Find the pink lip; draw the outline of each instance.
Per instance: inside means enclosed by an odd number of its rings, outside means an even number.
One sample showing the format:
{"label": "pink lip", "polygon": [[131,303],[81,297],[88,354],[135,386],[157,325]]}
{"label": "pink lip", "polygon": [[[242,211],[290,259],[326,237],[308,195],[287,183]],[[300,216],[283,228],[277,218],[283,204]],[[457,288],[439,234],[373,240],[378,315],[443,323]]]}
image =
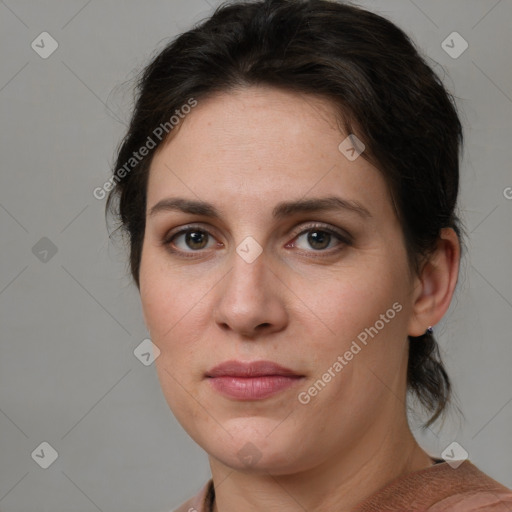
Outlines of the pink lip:
{"label": "pink lip", "polygon": [[243,400],[260,400],[274,395],[295,384],[304,377],[291,370],[270,361],[259,361],[247,363],[231,360],[223,363],[208,371],[206,375],[211,385],[215,390],[228,397]]}

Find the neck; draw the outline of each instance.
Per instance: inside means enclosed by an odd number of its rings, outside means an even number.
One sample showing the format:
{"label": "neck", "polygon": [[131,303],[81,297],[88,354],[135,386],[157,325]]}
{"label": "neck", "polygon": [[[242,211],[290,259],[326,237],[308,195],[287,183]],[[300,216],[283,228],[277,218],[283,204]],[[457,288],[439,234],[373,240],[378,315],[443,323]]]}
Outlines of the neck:
{"label": "neck", "polygon": [[[273,475],[269,468],[258,473],[248,473],[235,470],[225,465],[217,459],[210,457],[210,463],[216,496],[213,511],[218,512],[233,512],[241,510],[249,512],[261,512],[278,508],[282,512],[305,510],[309,512],[348,512],[365,499],[396,478],[408,473],[431,466],[433,462],[427,453],[423,451],[414,438],[405,418],[401,425],[394,425],[378,436],[373,428],[353,449],[333,454],[329,459],[306,470],[284,475]],[[375,442],[368,442],[369,437]]]}

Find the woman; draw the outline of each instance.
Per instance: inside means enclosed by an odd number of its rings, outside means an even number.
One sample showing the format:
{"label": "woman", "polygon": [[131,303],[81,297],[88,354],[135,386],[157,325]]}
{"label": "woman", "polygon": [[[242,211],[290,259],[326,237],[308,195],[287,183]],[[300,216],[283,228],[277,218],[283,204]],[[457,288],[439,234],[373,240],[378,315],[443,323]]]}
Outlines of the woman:
{"label": "woman", "polygon": [[253,511],[512,510],[512,493],[476,468],[469,460],[457,460],[457,448],[441,459],[430,456],[414,439],[407,421],[406,398],[409,390],[430,414],[427,426],[440,417],[450,401],[450,381],[441,362],[433,329],[449,308],[458,277],[462,231],[456,213],[462,128],[452,98],[401,30],[380,16],[355,7],[321,0],[295,1],[270,0],[221,6],[212,17],[170,43],[144,71],[130,128],[118,153],[108,204],[129,236],[131,273],[140,293],[145,322],[159,354],[156,365],[165,398],[182,427],[208,454],[213,479],[178,511]]}

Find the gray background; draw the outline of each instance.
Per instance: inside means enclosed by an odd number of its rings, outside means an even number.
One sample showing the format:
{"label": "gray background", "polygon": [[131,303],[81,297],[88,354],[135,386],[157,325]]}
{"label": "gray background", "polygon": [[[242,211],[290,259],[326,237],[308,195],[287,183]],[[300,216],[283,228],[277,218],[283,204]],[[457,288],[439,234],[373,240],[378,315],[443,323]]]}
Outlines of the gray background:
{"label": "gray background", "polygon": [[[126,82],[169,39],[211,13],[215,0],[87,1],[40,1],[0,0],[0,118],[2,122],[0,192],[1,261],[0,276],[0,510],[5,512],[116,511],[168,511],[196,492],[210,475],[206,455],[190,440],[169,411],[159,387],[154,366],[144,366],[132,352],[147,335],[136,290],[128,278],[122,245],[109,242],[103,214],[104,202],[94,198],[91,192],[108,178],[113,152],[128,122],[132,95]],[[512,487],[512,379],[510,370],[512,319],[511,239],[512,203],[511,142],[512,98],[511,49],[512,4],[511,0],[392,1],[360,1],[363,6],[389,17],[413,37],[457,99],[468,140],[462,164],[461,214],[470,237],[456,296],[448,314],[436,330],[466,420],[452,414],[441,428],[414,432],[427,450],[438,456],[454,439],[464,447],[475,464],[502,483]],[[48,31],[60,46],[51,56],[43,60],[30,46],[42,31]],[[470,46],[458,59],[447,55],[440,43],[453,31],[458,31]],[[42,469],[30,455],[45,440],[60,454],[48,469]],[[38,242],[43,236],[52,241],[58,252],[41,253],[48,241]]]}

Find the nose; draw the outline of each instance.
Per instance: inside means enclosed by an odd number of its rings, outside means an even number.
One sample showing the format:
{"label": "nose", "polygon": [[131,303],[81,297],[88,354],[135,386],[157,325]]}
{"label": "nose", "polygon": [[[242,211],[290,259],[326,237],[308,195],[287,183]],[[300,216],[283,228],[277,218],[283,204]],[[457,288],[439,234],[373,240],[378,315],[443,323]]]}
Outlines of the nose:
{"label": "nose", "polygon": [[285,293],[287,289],[270,267],[264,252],[255,261],[248,263],[236,253],[233,254],[233,264],[230,271],[222,281],[222,285],[216,288],[216,306],[214,310],[214,319],[217,325],[225,331],[231,331],[243,337],[252,339],[278,332],[284,329],[288,322]]}

